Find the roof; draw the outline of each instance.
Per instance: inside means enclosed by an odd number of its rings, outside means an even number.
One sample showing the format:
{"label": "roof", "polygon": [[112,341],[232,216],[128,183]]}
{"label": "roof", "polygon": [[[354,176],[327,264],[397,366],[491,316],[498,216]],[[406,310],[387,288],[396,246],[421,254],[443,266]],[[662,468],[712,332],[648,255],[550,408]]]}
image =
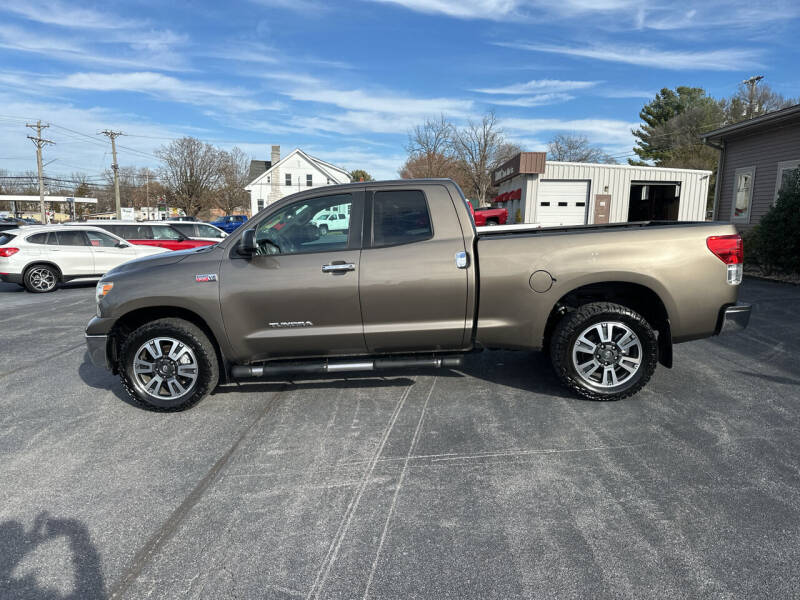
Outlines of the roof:
{"label": "roof", "polygon": [[67,223],[69,224],[29,225],[24,225],[15,230],[11,230],[11,232],[23,232],[26,234],[41,232],[46,232],[64,230],[72,230],[77,225],[84,227],[90,230],[106,233],[103,229],[87,223]]}
{"label": "roof", "polygon": [[574,166],[578,167],[622,169],[649,171],[670,171],[703,174],[709,174],[713,171],[707,170],[666,167],[661,167],[653,165],[636,165],[609,163],[591,163],[579,162],[557,161],[549,161],[546,166]]}
{"label": "roof", "polygon": [[326,177],[331,177],[331,173],[325,170],[327,168],[332,169],[349,177],[349,174],[345,170],[325,162],[304,152],[297,147],[283,158],[270,166],[267,170],[262,173],[248,184],[244,190],[250,190],[252,186],[258,183],[274,170],[278,168],[293,156],[299,154],[302,156]]}
{"label": "roof", "polygon": [[263,160],[250,160],[248,179],[251,181],[255,179],[271,167],[271,161]]}
{"label": "roof", "polygon": [[796,119],[800,120],[800,104],[790,106],[790,107],[772,112],[747,120],[720,128],[703,134],[702,138],[704,142],[717,140],[721,140],[732,135],[748,132],[763,126],[769,126]]}

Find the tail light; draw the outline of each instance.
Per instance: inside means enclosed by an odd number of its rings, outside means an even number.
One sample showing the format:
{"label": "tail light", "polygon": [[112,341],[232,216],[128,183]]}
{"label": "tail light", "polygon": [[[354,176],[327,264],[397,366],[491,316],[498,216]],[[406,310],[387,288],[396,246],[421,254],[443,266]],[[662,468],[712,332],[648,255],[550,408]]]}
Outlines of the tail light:
{"label": "tail light", "polygon": [[707,246],[709,250],[727,265],[727,283],[731,285],[737,285],[741,283],[743,271],[743,244],[742,237],[737,234],[732,235],[720,236],[712,236],[707,238]]}
{"label": "tail light", "polygon": [[18,248],[8,247],[3,247],[5,248],[0,248],[0,257],[8,258],[20,251],[19,250]]}

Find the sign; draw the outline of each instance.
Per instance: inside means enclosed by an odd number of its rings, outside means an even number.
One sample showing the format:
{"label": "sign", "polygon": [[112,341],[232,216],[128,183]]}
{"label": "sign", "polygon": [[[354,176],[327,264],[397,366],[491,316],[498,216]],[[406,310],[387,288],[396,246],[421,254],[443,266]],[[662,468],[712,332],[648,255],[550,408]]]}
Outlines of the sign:
{"label": "sign", "polygon": [[121,220],[126,221],[135,221],[135,212],[133,207],[121,207],[120,212]]}
{"label": "sign", "polygon": [[501,165],[492,172],[492,181],[495,186],[521,174],[540,174],[544,173],[546,160],[546,153],[542,152],[522,152],[513,157]]}

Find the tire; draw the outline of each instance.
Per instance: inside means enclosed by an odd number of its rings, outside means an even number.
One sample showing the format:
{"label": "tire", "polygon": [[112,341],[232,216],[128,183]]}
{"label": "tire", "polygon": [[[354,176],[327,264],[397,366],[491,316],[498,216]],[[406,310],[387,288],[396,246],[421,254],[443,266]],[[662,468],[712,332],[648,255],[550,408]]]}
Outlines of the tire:
{"label": "tire", "polygon": [[60,272],[54,267],[47,264],[34,264],[26,269],[23,280],[23,284],[26,290],[32,293],[47,293],[55,290],[60,280]]}
{"label": "tire", "polygon": [[486,225],[487,226],[497,226],[499,225],[498,221],[494,220],[487,220]]}
{"label": "tire", "polygon": [[556,374],[563,384],[579,395],[592,400],[605,401],[619,400],[634,395],[646,385],[656,368],[658,357],[658,346],[656,334],[648,322],[640,315],[627,307],[607,302],[597,302],[583,305],[563,318],[555,328],[550,347],[551,360]]}
{"label": "tire", "polygon": [[324,224],[319,226],[319,231],[321,236],[325,236],[327,235],[329,230],[327,225]]}
{"label": "tire", "polygon": [[160,411],[180,411],[193,406],[216,388],[219,380],[219,366],[215,349],[208,337],[200,328],[190,322],[175,318],[164,318],[142,325],[126,337],[120,348],[119,370],[122,382],[129,396],[137,403],[151,410]]}

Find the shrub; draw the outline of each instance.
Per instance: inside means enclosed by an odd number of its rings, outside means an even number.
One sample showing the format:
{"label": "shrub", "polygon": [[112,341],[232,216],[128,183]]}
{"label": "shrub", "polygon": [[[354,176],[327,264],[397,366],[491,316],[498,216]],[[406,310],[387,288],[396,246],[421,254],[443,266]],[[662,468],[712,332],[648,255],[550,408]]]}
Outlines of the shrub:
{"label": "shrub", "polygon": [[767,271],[777,270],[789,273],[800,273],[800,169],[797,169],[785,180],[775,204],[762,219],[749,238],[751,246],[748,256],[752,256]]}

